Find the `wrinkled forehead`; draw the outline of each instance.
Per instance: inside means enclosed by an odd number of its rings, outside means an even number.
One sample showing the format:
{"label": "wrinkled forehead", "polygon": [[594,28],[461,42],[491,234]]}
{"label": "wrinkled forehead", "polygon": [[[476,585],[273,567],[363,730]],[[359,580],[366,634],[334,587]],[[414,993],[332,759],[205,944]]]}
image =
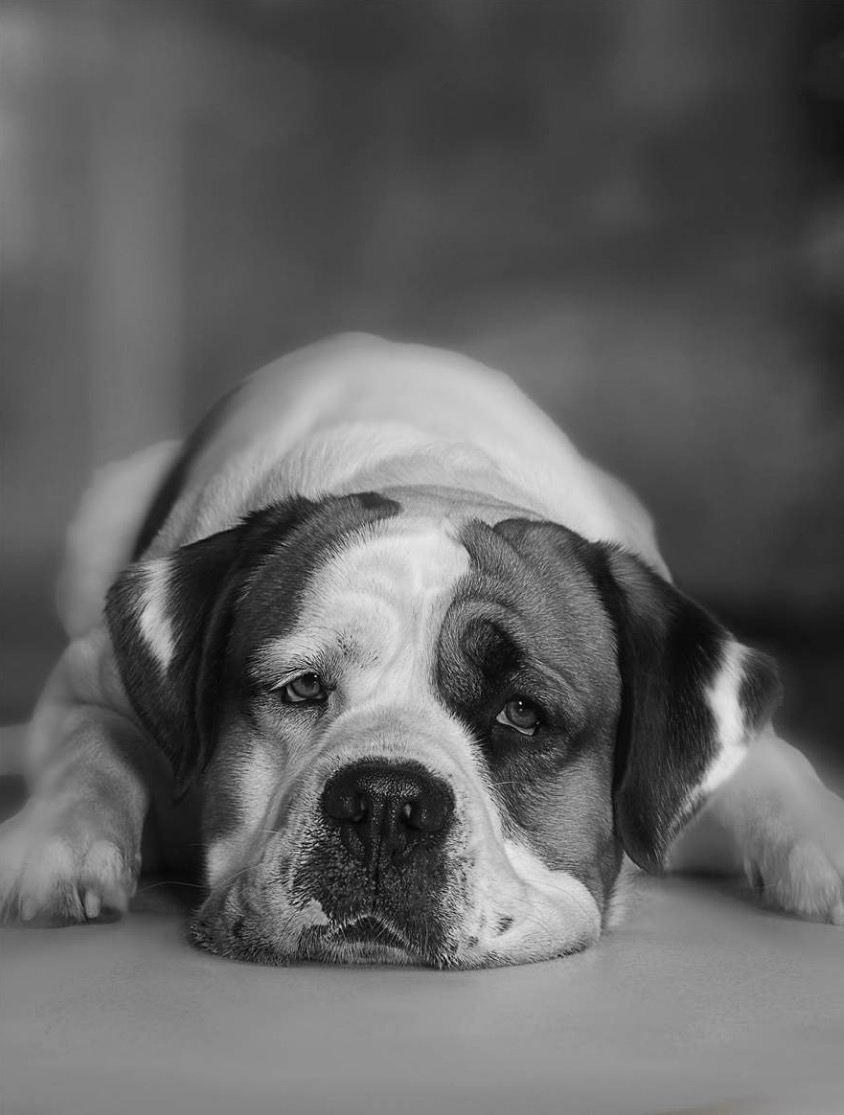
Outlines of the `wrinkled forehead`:
{"label": "wrinkled forehead", "polygon": [[529,664],[541,669],[552,683],[564,683],[571,693],[579,693],[585,706],[603,692],[607,698],[617,679],[614,631],[576,537],[567,532],[534,531],[525,520],[508,520],[493,528],[479,521],[466,523],[460,537],[470,557],[470,573],[461,581],[443,625],[440,642],[440,656],[451,667],[474,668],[486,676],[505,675],[518,664]]}
{"label": "wrinkled forehead", "polygon": [[291,554],[281,554],[278,561],[268,564],[254,584],[245,605],[237,641],[250,662],[270,668],[324,670],[335,657],[365,662],[401,655],[402,649],[429,642],[439,629],[457,586],[470,570],[470,558],[455,526],[446,520],[401,515],[347,532],[307,554],[297,553],[291,577]]}
{"label": "wrinkled forehead", "polygon": [[343,524],[335,533],[299,536],[287,542],[261,568],[239,610],[231,649],[257,680],[271,683],[298,670],[332,675],[349,665],[412,668],[418,686],[422,669],[430,681],[448,674],[462,678],[467,670],[508,675],[518,663],[539,666],[553,685],[562,680],[584,707],[615,681],[612,629],[576,544],[548,543],[548,534],[520,530],[515,519],[494,528],[481,521],[402,513],[372,522]]}

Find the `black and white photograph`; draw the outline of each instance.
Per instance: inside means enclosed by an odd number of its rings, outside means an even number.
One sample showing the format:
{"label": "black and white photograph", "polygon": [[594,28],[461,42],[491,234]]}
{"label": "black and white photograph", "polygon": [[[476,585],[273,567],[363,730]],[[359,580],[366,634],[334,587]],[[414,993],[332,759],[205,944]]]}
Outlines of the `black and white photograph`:
{"label": "black and white photograph", "polygon": [[0,1111],[20,1115],[837,1115],[844,1113],[844,3],[840,0],[0,0]]}

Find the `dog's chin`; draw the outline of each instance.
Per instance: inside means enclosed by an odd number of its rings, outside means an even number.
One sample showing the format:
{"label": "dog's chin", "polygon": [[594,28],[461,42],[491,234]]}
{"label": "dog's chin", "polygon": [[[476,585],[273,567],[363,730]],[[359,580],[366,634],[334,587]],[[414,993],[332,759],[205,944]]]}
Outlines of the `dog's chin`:
{"label": "dog's chin", "polygon": [[421,951],[399,930],[389,923],[370,916],[365,916],[345,925],[327,928],[320,927],[305,931],[300,939],[297,958],[306,961],[347,965],[366,965],[441,966],[433,956],[427,956]]}
{"label": "dog's chin", "polygon": [[242,918],[230,925],[203,916],[201,911],[190,927],[190,940],[202,950],[235,960],[274,966],[283,966],[303,962],[329,963],[335,965],[378,965],[447,968],[460,966],[456,956],[443,949],[436,950],[419,948],[398,929],[387,922],[370,916],[362,917],[342,925],[313,926],[300,931],[289,941],[262,927],[249,926]]}
{"label": "dog's chin", "polygon": [[286,939],[277,931],[262,925],[245,926],[240,919],[231,924],[203,919],[201,913],[190,926],[190,938],[196,946],[217,956],[239,961],[270,966],[287,966],[300,963],[313,963],[350,966],[416,967],[443,970],[474,970],[542,962],[573,954],[586,948],[593,942],[587,937],[556,945],[546,941],[478,949],[472,937],[462,946],[421,947],[407,938],[399,929],[379,919],[367,916],[339,925],[314,926],[303,929]]}
{"label": "dog's chin", "polygon": [[383,902],[338,906],[328,899],[301,895],[293,900],[278,888],[246,887],[240,875],[237,887],[214,890],[197,912],[189,932],[194,945],[215,955],[252,963],[277,966],[306,962],[340,965],[414,966],[427,968],[469,970],[543,961],[580,951],[596,940],[600,930],[600,913],[571,904],[557,910],[539,907],[547,915],[556,913],[556,925],[550,917],[515,918],[509,911],[470,912],[467,918],[439,903],[410,915],[404,912],[398,915]]}

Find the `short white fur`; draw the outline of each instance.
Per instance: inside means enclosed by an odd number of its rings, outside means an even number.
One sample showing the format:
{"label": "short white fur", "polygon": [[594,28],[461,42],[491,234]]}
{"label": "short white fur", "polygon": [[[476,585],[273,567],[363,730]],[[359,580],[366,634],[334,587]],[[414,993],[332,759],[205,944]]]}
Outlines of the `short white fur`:
{"label": "short white fur", "polygon": [[710,764],[700,784],[698,792],[706,797],[731,776],[747,754],[748,734],[739,694],[743,676],[742,665],[747,650],[738,642],[730,642],[724,647],[725,656],[716,676],[706,692],[706,699],[715,720],[718,740],[720,747],[717,755]]}
{"label": "short white fur", "polygon": [[162,669],[168,668],[175,654],[175,639],[169,606],[171,571],[170,559],[164,558],[147,564],[144,569],[144,584],[139,613],[139,623],[142,636],[154,658]]}

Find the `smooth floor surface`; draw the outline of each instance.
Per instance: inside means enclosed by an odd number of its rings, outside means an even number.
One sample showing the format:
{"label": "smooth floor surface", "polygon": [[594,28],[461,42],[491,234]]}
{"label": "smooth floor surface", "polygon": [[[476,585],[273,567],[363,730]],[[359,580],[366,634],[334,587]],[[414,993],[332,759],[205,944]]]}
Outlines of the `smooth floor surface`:
{"label": "smooth floor surface", "polygon": [[[264,1115],[447,1115],[478,1112],[487,1115],[648,1115],[680,1111],[729,1115],[844,1115],[844,929],[775,914],[731,885],[676,878],[657,880],[636,873],[625,885],[625,915],[595,948],[574,957],[530,966],[462,974],[404,968],[347,968],[307,965],[284,969],[261,968],[205,955],[186,943],[185,926],[201,890],[169,881],[143,879],[127,918],[59,929],[9,927],[0,931],[0,1115]],[[20,805],[21,780],[0,777],[0,816],[7,816]],[[0,744],[15,767],[21,732],[0,728]]]}
{"label": "smooth floor surface", "polygon": [[206,956],[184,941],[185,918],[196,891],[171,883],[143,882],[127,919],[62,929],[6,928],[0,936],[0,1066],[3,1115],[279,1112],[356,1115],[435,1112],[536,1113],[757,1112],[844,1113],[844,930],[774,915],[723,888],[689,880],[658,880],[634,879],[626,920],[590,952],[555,962],[475,973],[310,966],[281,969],[260,968]]}

